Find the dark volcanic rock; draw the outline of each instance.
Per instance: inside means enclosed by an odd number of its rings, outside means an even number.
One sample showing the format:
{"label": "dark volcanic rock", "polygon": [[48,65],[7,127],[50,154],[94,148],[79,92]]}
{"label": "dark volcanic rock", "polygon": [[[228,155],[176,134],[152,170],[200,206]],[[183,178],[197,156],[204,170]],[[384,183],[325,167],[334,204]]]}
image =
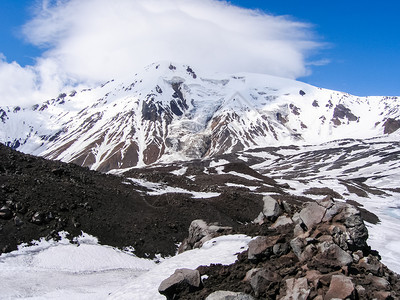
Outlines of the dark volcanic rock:
{"label": "dark volcanic rock", "polygon": [[400,128],[400,120],[397,120],[390,118],[389,117],[383,125],[384,127],[384,133],[386,134],[390,134],[396,131]]}
{"label": "dark volcanic rock", "polygon": [[338,104],[334,109],[333,118],[343,119],[346,118],[350,121],[357,121],[358,119],[358,117],[353,114],[350,109],[346,107],[342,104]]}
{"label": "dark volcanic rock", "polygon": [[[232,189],[213,199],[195,199],[187,194],[175,194],[167,193],[162,195],[150,196],[143,192],[144,188],[128,182],[124,177],[107,175],[74,165],[51,161],[17,152],[0,144],[0,228],[0,248],[1,252],[15,250],[20,243],[27,243],[45,237],[57,237],[58,231],[67,231],[72,237],[80,235],[82,231],[97,237],[100,243],[121,248],[134,246],[135,254],[142,257],[159,253],[166,256],[176,254],[176,244],[187,236],[187,229],[193,220],[201,219],[208,223],[217,223],[234,231],[241,227],[241,223],[249,223],[256,218],[262,207],[260,196]],[[173,175],[168,172],[164,172],[144,169],[138,176],[149,173],[149,180],[155,182],[165,181],[169,184],[189,189],[192,182],[185,177]],[[197,185],[209,186],[209,181]],[[219,227],[217,233],[222,234]]]}
{"label": "dark volcanic rock", "polygon": [[3,219],[8,220],[12,218],[12,211],[8,208],[10,207],[4,206],[2,208],[1,206],[0,213],[0,219]]}

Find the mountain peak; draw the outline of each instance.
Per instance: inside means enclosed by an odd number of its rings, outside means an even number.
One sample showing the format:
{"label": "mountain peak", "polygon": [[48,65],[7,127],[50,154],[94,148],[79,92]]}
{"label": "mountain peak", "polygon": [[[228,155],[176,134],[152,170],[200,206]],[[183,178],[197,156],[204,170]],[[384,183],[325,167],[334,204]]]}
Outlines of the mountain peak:
{"label": "mountain peak", "polygon": [[206,157],[258,147],[293,144],[318,143],[344,138],[367,138],[392,133],[398,129],[400,102],[397,97],[357,97],[344,93],[317,88],[297,81],[267,75],[246,73],[238,74],[207,74],[192,66],[168,62],[160,62],[149,65],[141,72],[134,75],[130,81],[111,80],[95,88],[61,94],[56,98],[30,108],[1,108],[0,142],[24,152],[73,163],[104,171],[154,163]]}

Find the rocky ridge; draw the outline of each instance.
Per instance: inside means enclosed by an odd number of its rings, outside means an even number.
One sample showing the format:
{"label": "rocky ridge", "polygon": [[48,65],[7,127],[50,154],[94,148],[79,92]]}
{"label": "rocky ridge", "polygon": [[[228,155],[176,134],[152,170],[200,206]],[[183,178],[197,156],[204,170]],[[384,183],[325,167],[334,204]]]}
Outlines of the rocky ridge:
{"label": "rocky ridge", "polygon": [[[234,264],[227,266],[220,265],[202,266],[195,270],[184,270],[188,277],[204,278],[202,282],[193,283],[184,276],[177,278],[176,273],[162,283],[159,290],[168,299],[282,299],[394,299],[400,298],[400,276],[392,272],[379,261],[379,254],[367,245],[368,232],[358,211],[351,205],[336,201],[329,196],[320,201],[307,203],[300,207],[283,201],[279,202],[270,197],[266,199],[268,207],[280,207],[275,212],[264,219],[258,230],[258,236],[249,243],[248,250],[238,255],[238,260]],[[196,234],[194,228],[199,227],[196,221],[189,230],[189,241],[196,237],[203,240],[204,234]]]}

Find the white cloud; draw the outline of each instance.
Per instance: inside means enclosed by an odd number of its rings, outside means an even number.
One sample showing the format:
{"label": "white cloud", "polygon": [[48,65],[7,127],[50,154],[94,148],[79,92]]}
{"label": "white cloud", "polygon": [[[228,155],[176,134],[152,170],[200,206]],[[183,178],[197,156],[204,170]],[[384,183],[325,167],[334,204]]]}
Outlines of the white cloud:
{"label": "white cloud", "polygon": [[[308,53],[320,47],[312,35],[308,24],[292,21],[287,18],[268,15],[261,12],[236,7],[224,1],[205,0],[61,0],[54,1],[44,0],[39,7],[35,16],[24,28],[24,32],[29,42],[40,47],[47,49],[35,66],[22,68],[16,63],[7,64],[3,59],[0,66],[0,79],[9,71],[18,74],[18,82],[13,83],[9,79],[9,95],[28,103],[25,92],[18,94],[23,88],[48,96],[53,90],[57,90],[56,94],[63,85],[74,83],[90,83],[108,80],[112,78],[124,78],[136,73],[139,68],[158,61],[168,61],[181,62],[212,71],[234,72],[241,71],[264,73],[285,77],[296,78],[308,74],[306,59]],[[0,87],[0,91],[4,91],[4,87]]]}

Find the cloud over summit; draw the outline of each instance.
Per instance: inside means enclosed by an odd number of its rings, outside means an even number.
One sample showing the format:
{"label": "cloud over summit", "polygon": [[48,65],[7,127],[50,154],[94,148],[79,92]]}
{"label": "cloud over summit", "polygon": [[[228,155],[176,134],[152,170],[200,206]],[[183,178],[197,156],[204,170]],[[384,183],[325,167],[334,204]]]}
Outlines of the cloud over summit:
{"label": "cloud over summit", "polygon": [[[315,41],[308,24],[293,21],[285,17],[273,16],[257,11],[236,7],[225,1],[209,0],[61,0],[55,1],[43,0],[32,20],[25,25],[23,31],[28,41],[45,50],[36,65],[23,68],[16,63],[7,64],[4,59],[0,63],[0,76],[11,68],[22,76],[19,86],[25,84],[27,89],[34,89],[38,98],[43,90],[43,95],[72,84],[88,84],[113,78],[128,78],[140,68],[157,61],[169,61],[180,62],[200,67],[205,70],[227,72],[254,72],[294,78],[306,75],[308,71],[306,59],[309,53],[319,48],[320,44]],[[0,92],[7,94],[12,88],[0,86]]]}

